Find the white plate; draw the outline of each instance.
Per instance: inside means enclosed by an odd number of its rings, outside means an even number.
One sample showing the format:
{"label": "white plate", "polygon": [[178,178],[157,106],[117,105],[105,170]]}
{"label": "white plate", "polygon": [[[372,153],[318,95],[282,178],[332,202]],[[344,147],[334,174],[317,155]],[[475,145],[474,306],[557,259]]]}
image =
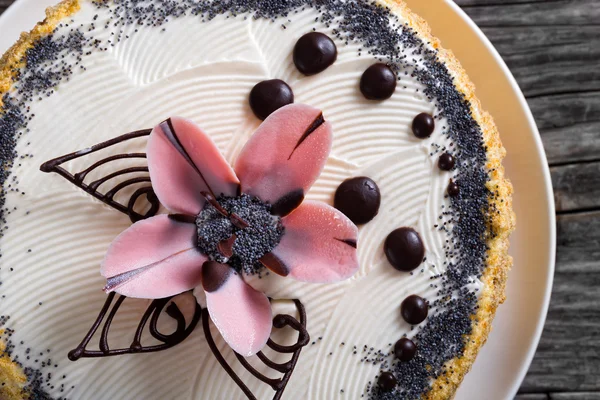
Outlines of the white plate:
{"label": "white plate", "polygon": [[[498,400],[513,399],[534,355],[545,320],[552,286],[555,255],[555,214],[549,169],[537,128],[523,95],[510,72],[490,42],[463,11],[450,0],[406,0],[409,6],[428,21],[435,35],[441,39],[445,47],[452,49],[477,87],[477,94],[485,108],[491,112],[500,130],[503,143],[509,153],[504,164],[515,189],[514,206],[518,220],[518,227],[511,239],[511,253],[514,258],[514,267],[509,278],[506,303],[499,309],[492,334],[458,393],[457,400],[480,400],[484,389],[486,400]],[[0,17],[0,53],[4,52],[16,39],[21,31],[29,29],[44,16],[44,8],[57,2],[57,0],[19,0]]]}

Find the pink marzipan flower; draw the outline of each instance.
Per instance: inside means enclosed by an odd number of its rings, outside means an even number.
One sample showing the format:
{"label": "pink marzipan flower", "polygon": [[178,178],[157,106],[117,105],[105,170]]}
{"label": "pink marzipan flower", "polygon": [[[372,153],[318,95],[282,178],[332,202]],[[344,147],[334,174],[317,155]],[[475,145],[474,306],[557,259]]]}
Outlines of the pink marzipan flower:
{"label": "pink marzipan flower", "polygon": [[191,121],[176,117],[168,119],[154,128],[148,140],[147,153],[150,176],[154,190],[162,204],[173,214],[156,216],[136,223],[122,233],[112,242],[102,263],[101,272],[107,279],[106,292],[114,291],[126,296],[151,299],[169,297],[202,285],[205,292],[210,316],[225,340],[236,353],[246,356],[256,354],[266,343],[272,330],[272,314],[269,300],[265,294],[254,289],[244,281],[242,274],[224,262],[234,254],[235,235],[217,244],[224,259],[216,260],[199,250],[197,217],[211,206],[237,229],[238,234],[249,226],[243,219],[220,206],[219,199],[249,195],[269,205],[274,220],[284,228],[278,244],[256,260],[275,273],[302,281],[318,283],[336,282],[349,278],[358,270],[356,247],[358,229],[344,214],[323,202],[303,201],[304,195],[318,178],[327,160],[332,144],[331,125],[324,120],[320,110],[301,104],[292,104],[279,109],[266,119],[245,145],[233,169],[221,154],[210,137]]}

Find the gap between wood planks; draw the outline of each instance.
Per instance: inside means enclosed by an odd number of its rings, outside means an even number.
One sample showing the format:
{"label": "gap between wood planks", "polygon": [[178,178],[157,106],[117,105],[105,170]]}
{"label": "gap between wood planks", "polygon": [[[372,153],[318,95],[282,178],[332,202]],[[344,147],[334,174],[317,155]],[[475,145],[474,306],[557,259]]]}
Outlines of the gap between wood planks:
{"label": "gap between wood planks", "polygon": [[552,180],[556,209],[558,213],[569,212],[568,213],[600,210],[600,161],[574,163],[552,167],[550,169]]}
{"label": "gap between wood planks", "polygon": [[520,394],[516,396],[514,400],[600,400],[600,393],[594,392],[557,392],[553,393],[542,393]]}

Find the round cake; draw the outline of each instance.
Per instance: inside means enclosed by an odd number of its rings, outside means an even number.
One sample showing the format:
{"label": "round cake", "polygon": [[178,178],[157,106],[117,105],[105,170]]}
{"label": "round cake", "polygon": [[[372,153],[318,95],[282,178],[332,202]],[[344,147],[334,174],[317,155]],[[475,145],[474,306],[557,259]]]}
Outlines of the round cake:
{"label": "round cake", "polygon": [[506,278],[512,262],[508,254],[508,238],[515,225],[510,186],[501,163],[505,153],[491,116],[482,110],[473,87],[457,59],[430,33],[428,25],[400,1],[384,0],[66,0],[47,11],[47,18],[22,37],[0,60],[0,138],[2,202],[0,252],[0,399],[21,399],[451,399],[486,341],[498,305],[503,302]]}

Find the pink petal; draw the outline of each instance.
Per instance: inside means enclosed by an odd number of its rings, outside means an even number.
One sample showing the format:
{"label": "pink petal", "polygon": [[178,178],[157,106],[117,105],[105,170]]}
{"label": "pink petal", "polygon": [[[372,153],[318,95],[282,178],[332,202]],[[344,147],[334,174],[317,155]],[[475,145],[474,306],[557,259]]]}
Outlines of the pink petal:
{"label": "pink petal", "polygon": [[320,175],[330,152],[332,143],[332,132],[330,124],[324,120],[320,110],[303,104],[292,104],[283,107],[273,113],[263,122],[244,147],[235,165],[235,169],[242,185],[242,191],[255,196],[280,208],[280,212],[273,212],[279,215],[286,215],[299,205],[304,195]]}
{"label": "pink petal", "polygon": [[[348,278],[355,274],[359,267],[356,248],[357,244],[358,229],[343,213],[324,203],[316,201],[306,201],[290,215],[282,219],[285,229],[284,235],[279,245],[272,251],[275,261],[275,272],[285,271],[284,275],[288,275],[300,281],[319,283],[326,283],[340,281]],[[264,265],[270,268],[267,260]]]}
{"label": "pink petal", "polygon": [[163,122],[154,128],[149,138],[147,148],[147,154],[150,176],[154,190],[161,202],[171,211],[194,215],[200,212],[204,203],[204,198],[200,192],[210,192],[216,197],[222,194],[229,196],[236,196],[239,188],[239,182],[233,170],[221,154],[211,138],[199,127],[192,121],[178,117],[173,117]]}
{"label": "pink petal", "polygon": [[101,267],[101,274],[107,278],[106,292],[114,291],[128,297],[147,298],[163,298],[177,294],[193,288],[201,283],[201,267],[207,258],[199,252],[195,244],[196,230],[195,224],[180,222],[165,215],[161,215],[137,222],[118,236],[110,245]]}
{"label": "pink petal", "polygon": [[272,327],[272,313],[270,303],[265,294],[257,291],[245,283],[241,277],[228,265],[210,261],[203,264],[202,277],[202,282],[206,295],[207,307],[212,320],[225,340],[234,351],[243,356],[247,357],[255,354],[263,348],[270,336]]}

